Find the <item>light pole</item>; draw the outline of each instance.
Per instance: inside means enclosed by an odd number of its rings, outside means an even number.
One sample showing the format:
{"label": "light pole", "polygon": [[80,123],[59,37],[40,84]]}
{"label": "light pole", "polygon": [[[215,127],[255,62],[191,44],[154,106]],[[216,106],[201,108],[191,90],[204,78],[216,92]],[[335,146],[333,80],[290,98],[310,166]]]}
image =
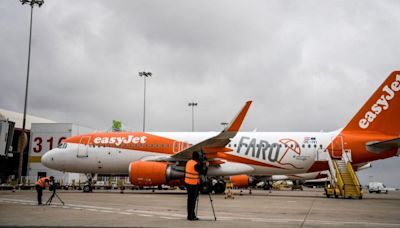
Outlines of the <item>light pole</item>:
{"label": "light pole", "polygon": [[27,70],[26,83],[25,94],[24,107],[23,120],[22,129],[22,133],[19,138],[19,149],[20,155],[18,173],[18,179],[19,183],[21,183],[21,179],[23,166],[23,152],[26,146],[27,142],[27,136],[25,131],[26,123],[27,99],[28,101],[28,89],[29,81],[30,65],[31,45],[32,27],[33,9],[34,5],[36,5],[40,7],[44,4],[44,0],[21,0],[19,1],[23,4],[22,5],[26,4],[30,5],[31,9],[30,22],[29,43],[28,48],[28,55]]}
{"label": "light pole", "polygon": [[187,103],[189,104],[187,105],[192,107],[192,132],[194,132],[194,107],[198,105],[198,103],[193,102],[189,102],[191,103]]}
{"label": "light pole", "polygon": [[143,112],[143,132],[145,132],[145,118],[146,102],[146,79],[147,77],[151,77],[152,75],[152,73],[151,72],[147,72],[143,71],[144,72],[139,72],[139,76],[144,78],[144,95]]}

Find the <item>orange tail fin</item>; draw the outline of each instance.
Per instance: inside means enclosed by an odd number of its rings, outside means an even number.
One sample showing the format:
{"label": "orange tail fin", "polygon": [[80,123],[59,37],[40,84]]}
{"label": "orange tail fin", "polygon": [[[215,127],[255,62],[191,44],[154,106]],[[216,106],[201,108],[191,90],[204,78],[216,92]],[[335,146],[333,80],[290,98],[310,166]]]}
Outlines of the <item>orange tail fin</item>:
{"label": "orange tail fin", "polygon": [[396,135],[396,136],[400,135],[400,71],[393,71],[378,89],[374,93],[343,130],[344,131],[377,132],[385,134]]}

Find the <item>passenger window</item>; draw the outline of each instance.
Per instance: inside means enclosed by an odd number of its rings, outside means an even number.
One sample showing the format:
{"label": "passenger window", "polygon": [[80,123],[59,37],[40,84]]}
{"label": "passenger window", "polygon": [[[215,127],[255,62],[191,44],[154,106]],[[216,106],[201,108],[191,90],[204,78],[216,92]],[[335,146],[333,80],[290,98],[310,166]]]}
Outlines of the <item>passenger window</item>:
{"label": "passenger window", "polygon": [[305,148],[305,146],[306,145],[302,144],[302,148]]}
{"label": "passenger window", "polygon": [[319,146],[320,146],[320,149],[324,148],[323,147],[321,143]]}
{"label": "passenger window", "polygon": [[308,148],[311,148],[311,146],[312,145],[308,144]]}
{"label": "passenger window", "polygon": [[318,147],[316,146],[318,145],[314,144],[314,148]]}

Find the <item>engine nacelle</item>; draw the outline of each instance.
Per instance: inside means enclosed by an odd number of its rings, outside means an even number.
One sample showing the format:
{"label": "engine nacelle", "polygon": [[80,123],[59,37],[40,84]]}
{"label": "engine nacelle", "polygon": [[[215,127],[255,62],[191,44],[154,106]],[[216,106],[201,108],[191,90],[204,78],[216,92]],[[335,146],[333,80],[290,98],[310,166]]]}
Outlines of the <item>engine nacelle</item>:
{"label": "engine nacelle", "polygon": [[164,162],[139,161],[130,163],[129,168],[129,177],[131,184],[139,186],[156,186],[164,184],[176,183],[178,179],[183,179],[185,174],[184,168],[180,168],[175,166],[170,165]]}
{"label": "engine nacelle", "polygon": [[247,187],[252,183],[252,179],[247,175],[235,175],[230,177],[230,180],[235,187]]}

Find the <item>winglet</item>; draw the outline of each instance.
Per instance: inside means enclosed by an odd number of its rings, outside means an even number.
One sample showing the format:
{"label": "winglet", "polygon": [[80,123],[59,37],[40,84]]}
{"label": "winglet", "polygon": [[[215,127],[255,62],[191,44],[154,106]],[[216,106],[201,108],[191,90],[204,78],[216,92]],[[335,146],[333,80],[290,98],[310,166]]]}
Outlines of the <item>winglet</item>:
{"label": "winglet", "polygon": [[224,131],[231,132],[235,132],[239,131],[240,128],[243,121],[252,102],[253,101],[247,101],[243,108],[241,110],[228,126],[226,127]]}

